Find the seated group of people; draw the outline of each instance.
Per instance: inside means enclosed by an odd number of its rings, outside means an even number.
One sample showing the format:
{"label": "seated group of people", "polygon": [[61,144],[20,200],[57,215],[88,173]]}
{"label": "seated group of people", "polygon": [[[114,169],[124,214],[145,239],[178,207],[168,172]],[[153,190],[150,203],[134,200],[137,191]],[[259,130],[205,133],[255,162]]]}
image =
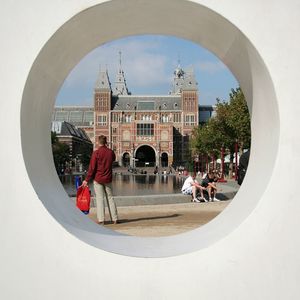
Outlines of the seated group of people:
{"label": "seated group of people", "polygon": [[[216,198],[217,188],[216,184],[219,178],[218,174],[215,172],[211,171],[203,176],[201,184],[195,179],[196,175],[195,174],[188,176],[183,185],[181,190],[184,195],[192,195],[192,202],[199,202],[203,201],[205,202],[220,201],[220,200]],[[207,200],[204,196],[204,191],[207,191],[209,199]],[[199,190],[200,194],[200,199],[197,198],[197,194]]]}

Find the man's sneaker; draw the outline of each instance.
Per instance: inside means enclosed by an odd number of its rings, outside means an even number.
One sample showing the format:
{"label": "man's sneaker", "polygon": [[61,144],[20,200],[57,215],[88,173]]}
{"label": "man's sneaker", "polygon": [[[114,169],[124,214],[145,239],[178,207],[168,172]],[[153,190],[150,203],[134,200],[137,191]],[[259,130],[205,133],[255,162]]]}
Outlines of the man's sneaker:
{"label": "man's sneaker", "polygon": [[215,197],[213,199],[214,202],[219,202],[220,200]]}
{"label": "man's sneaker", "polygon": [[202,197],[201,200],[205,201],[203,202],[207,202],[209,201],[204,198],[206,197]]}
{"label": "man's sneaker", "polygon": [[191,201],[199,203],[200,201],[197,199],[195,198]]}
{"label": "man's sneaker", "polygon": [[207,201],[212,202],[213,201],[212,198],[208,198],[210,199]]}

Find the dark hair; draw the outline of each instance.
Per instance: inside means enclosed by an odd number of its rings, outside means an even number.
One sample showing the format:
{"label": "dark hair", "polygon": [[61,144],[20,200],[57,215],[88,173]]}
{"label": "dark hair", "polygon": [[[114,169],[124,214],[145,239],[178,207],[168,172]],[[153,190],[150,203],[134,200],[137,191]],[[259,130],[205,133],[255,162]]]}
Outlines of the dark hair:
{"label": "dark hair", "polygon": [[100,135],[99,138],[99,144],[102,145],[106,145],[107,144],[107,140],[106,136],[102,135]]}

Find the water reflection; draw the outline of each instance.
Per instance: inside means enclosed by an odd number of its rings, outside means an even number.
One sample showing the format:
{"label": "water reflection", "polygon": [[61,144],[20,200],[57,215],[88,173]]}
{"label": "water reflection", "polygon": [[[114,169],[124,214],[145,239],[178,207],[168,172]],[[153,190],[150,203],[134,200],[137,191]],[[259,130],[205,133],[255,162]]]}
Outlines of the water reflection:
{"label": "water reflection", "polygon": [[142,195],[161,194],[166,194],[179,193],[182,185],[182,178],[174,176],[166,175],[125,175],[115,174],[113,180],[113,184],[114,194],[117,196]]}
{"label": "water reflection", "polygon": [[[176,193],[180,193],[183,182],[185,178],[179,176],[171,175],[154,175],[148,174],[144,175],[126,174],[117,174],[117,173],[113,175],[113,194],[116,196],[146,195],[171,194]],[[76,194],[75,183],[75,175],[65,175],[60,178],[64,187],[68,194],[72,196]],[[90,184],[91,189],[93,184]]]}

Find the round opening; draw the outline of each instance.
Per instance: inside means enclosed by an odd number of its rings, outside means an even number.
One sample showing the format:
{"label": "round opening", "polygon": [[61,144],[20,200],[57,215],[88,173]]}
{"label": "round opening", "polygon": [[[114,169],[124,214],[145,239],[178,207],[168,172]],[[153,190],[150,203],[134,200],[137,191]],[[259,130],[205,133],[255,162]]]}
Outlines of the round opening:
{"label": "round opening", "polygon": [[[110,213],[113,209],[106,208],[104,223],[105,227],[133,236],[165,236],[177,234],[192,230],[209,222],[227,207],[238,190],[240,181],[236,181],[237,165],[235,160],[239,161],[239,153],[250,147],[250,121],[249,114],[242,91],[238,88],[239,84],[232,74],[216,56],[197,44],[173,36],[151,35],[135,35],[112,41],[98,47],[86,55],[74,68],[65,80],[57,96],[52,118],[51,134],[52,148],[55,166],[60,180],[75,205],[78,183],[86,177],[92,152],[92,143],[95,149],[99,134],[107,135],[108,145],[115,152],[116,160],[113,165],[112,183],[114,200],[118,209],[118,225],[113,224]],[[207,188],[203,193],[197,188],[195,197],[192,190],[182,192],[185,181],[190,182],[186,172],[196,175],[195,181],[207,187],[207,177],[220,179],[215,189]],[[99,222],[102,215],[96,206],[95,189],[90,181],[91,202],[90,209],[82,211],[94,222]],[[239,133],[232,136],[233,131],[226,127],[228,123]],[[225,110],[230,112],[230,117],[225,118],[226,126],[223,118]],[[175,110],[174,103],[181,105]],[[223,136],[222,141],[218,137],[221,132]],[[101,101],[105,97],[107,104]],[[196,105],[190,105],[192,100]],[[214,172],[208,176],[208,171]]]}
{"label": "round opening", "polygon": [[[161,257],[177,255],[205,248],[227,235],[243,221],[256,206],[267,185],[271,175],[277,151],[279,123],[276,98],[268,72],[258,53],[247,39],[236,27],[221,16],[203,6],[187,1],[169,1],[163,3],[142,1],[112,1],[92,7],[80,13],[67,22],[54,34],[41,51],[33,65],[27,80],[22,100],[21,117],[22,148],[28,174],[32,184],[39,198],[52,216],[66,229],[84,242],[104,250],[124,255],[144,257]],[[172,35],[188,39],[203,46],[218,56],[229,68],[239,81],[246,98],[251,114],[252,133],[251,160],[244,183],[231,205],[214,220],[202,227],[180,235],[157,238],[140,238],[124,235],[98,226],[88,220],[72,205],[59,181],[54,168],[49,136],[52,110],[60,86],[72,68],[79,62],[82,57],[96,47],[107,42],[121,37],[139,34],[155,34]],[[194,20],[180,23],[174,16],[179,16],[183,20]],[[265,175],[258,180],[254,174],[263,174]],[[31,115],[34,107],[35,114]]]}

